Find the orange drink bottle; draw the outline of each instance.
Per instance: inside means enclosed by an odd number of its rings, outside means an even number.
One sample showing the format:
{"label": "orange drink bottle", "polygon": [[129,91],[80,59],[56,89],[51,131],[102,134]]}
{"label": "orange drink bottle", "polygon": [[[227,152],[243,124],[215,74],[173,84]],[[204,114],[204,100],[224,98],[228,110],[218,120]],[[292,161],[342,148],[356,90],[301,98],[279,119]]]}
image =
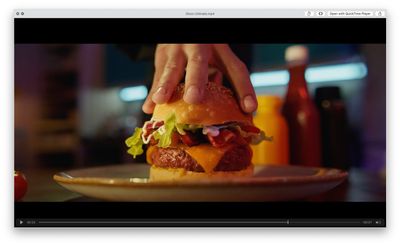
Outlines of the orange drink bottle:
{"label": "orange drink bottle", "polygon": [[269,141],[263,141],[257,145],[252,145],[253,155],[252,162],[256,165],[266,165],[268,164],[285,165],[289,163],[289,144],[288,127],[284,118],[281,114],[282,100],[276,96],[265,95],[257,97],[259,106],[254,118],[254,124],[259,128],[264,131],[267,137],[272,139]]}

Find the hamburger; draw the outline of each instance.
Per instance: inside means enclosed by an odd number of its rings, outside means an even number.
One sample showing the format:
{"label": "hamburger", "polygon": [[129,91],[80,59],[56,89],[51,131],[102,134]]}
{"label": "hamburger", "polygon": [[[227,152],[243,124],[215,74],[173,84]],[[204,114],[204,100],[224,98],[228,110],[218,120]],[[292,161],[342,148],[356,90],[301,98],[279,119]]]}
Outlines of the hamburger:
{"label": "hamburger", "polygon": [[156,105],[151,120],[145,122],[142,128],[136,128],[133,135],[125,141],[129,148],[128,153],[135,157],[144,153],[143,146],[147,146],[146,160],[151,165],[150,172],[150,181],[159,181],[211,179],[219,179],[253,176],[252,151],[249,144],[256,144],[265,139],[265,134],[253,125],[252,115],[243,113],[230,90],[224,86],[209,82],[206,86],[203,101],[199,104],[188,104],[183,100],[184,84],[178,85],[168,103]]}

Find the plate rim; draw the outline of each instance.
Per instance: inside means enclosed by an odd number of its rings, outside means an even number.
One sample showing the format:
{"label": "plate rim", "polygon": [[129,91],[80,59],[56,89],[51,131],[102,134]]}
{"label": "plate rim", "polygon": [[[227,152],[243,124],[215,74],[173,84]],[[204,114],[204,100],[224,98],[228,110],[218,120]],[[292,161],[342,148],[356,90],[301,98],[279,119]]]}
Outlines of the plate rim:
{"label": "plate rim", "polygon": [[[336,168],[314,167],[300,167],[303,168],[312,168],[320,170],[317,174],[311,176],[301,177],[297,176],[277,177],[254,177],[230,179],[221,181],[217,180],[207,180],[185,181],[150,181],[146,178],[115,178],[93,177],[65,177],[68,175],[62,175],[74,170],[65,171],[57,173],[53,175],[53,178],[58,184],[105,186],[112,187],[127,187],[150,188],[168,188],[166,187],[174,188],[178,186],[181,187],[194,187],[215,186],[222,187],[226,186],[230,187],[235,186],[255,186],[294,185],[316,183],[325,183],[329,182],[342,181],[348,177],[348,172]],[[142,179],[142,183],[138,181]]]}

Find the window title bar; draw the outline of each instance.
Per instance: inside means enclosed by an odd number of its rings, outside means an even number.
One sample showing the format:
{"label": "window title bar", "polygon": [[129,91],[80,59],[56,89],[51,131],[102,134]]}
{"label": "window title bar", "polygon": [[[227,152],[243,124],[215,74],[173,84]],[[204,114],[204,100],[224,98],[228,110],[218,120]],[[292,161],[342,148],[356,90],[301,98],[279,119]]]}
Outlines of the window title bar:
{"label": "window title bar", "polygon": [[377,9],[361,10],[346,10],[324,9],[248,9],[244,10],[224,9],[173,9],[169,10],[161,9],[146,9],[114,10],[99,10],[77,9],[19,9],[14,11],[14,18],[386,18],[386,11]]}

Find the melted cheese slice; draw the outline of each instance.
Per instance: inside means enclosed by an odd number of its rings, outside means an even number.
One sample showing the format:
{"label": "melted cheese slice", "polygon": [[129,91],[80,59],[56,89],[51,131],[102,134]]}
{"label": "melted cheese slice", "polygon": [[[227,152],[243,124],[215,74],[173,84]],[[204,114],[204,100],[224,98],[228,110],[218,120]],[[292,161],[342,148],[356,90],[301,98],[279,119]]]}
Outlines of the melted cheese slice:
{"label": "melted cheese slice", "polygon": [[147,163],[152,164],[153,164],[151,156],[153,152],[154,152],[156,148],[152,145],[150,145],[147,150],[146,155],[146,159]]}
{"label": "melted cheese slice", "polygon": [[220,148],[216,148],[208,144],[202,144],[200,145],[195,146],[191,147],[188,147],[184,149],[186,153],[190,155],[194,160],[196,160],[199,165],[201,165],[206,173],[212,172],[226,152],[232,147],[232,145],[228,145],[224,147]]}

